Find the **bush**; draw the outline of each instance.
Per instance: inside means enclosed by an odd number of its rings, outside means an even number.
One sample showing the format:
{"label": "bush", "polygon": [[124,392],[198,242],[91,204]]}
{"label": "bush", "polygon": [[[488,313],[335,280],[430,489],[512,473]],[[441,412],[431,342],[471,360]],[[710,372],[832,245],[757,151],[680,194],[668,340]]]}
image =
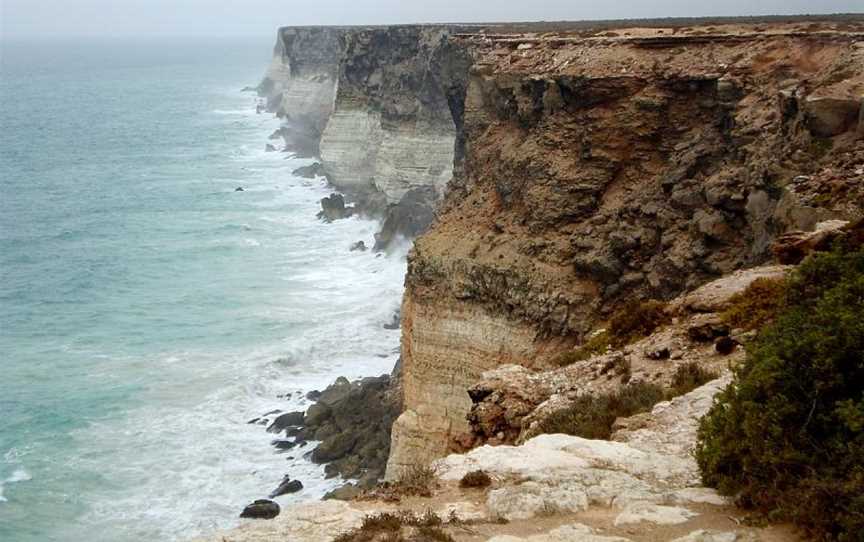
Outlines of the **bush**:
{"label": "bush", "polygon": [[404,470],[400,476],[393,485],[392,489],[398,494],[403,495],[427,497],[431,497],[433,489],[437,486],[437,471],[434,467],[427,465],[414,465]]}
{"label": "bush", "polygon": [[786,284],[785,279],[777,279],[761,278],[755,280],[746,290],[732,297],[729,306],[722,314],[722,320],[732,328],[740,328],[748,331],[759,329],[773,320],[785,304]]}
{"label": "bush", "polygon": [[666,303],[654,300],[640,302],[636,301],[630,302],[612,316],[609,323],[609,334],[610,344],[615,347],[621,347],[647,336],[654,332],[657,328],[668,323],[672,319],[666,312]]}
{"label": "bush", "polygon": [[420,517],[410,512],[382,513],[364,518],[362,525],[358,528],[335,537],[334,542],[373,542],[377,541],[396,542],[453,542],[453,538],[442,529],[443,521],[434,513],[430,511]]}
{"label": "bush", "polygon": [[484,488],[491,485],[492,481],[489,475],[484,470],[478,470],[467,473],[460,481],[460,487],[465,488]]}
{"label": "bush", "polygon": [[700,423],[696,457],[705,484],[719,489],[724,494],[737,496],[740,505],[757,509],[769,520],[792,521],[806,530],[812,538],[824,540],[860,541],[864,532],[864,250],[845,251],[838,248],[831,252],[812,255],[788,280],[784,307],[772,324],[763,329],[748,350],[747,360],[734,370],[733,383],[719,395],[713,407]]}
{"label": "bush", "polygon": [[662,387],[644,382],[636,382],[616,392],[599,395],[583,395],[567,408],[554,413],[541,422],[542,433],[562,433],[590,439],[607,439],[611,437],[612,427],[618,417],[627,417],[650,410],[655,404],[663,400],[665,395]]}
{"label": "bush", "polygon": [[694,362],[690,362],[678,367],[673,376],[671,385],[667,392],[667,397],[669,399],[686,394],[701,386],[718,378],[718,374],[704,369]]}

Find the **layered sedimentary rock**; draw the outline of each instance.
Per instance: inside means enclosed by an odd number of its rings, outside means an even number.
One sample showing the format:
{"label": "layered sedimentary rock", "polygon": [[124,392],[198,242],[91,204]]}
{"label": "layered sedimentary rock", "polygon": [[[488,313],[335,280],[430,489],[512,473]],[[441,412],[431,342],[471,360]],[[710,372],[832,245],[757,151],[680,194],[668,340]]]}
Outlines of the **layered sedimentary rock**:
{"label": "layered sedimentary rock", "polygon": [[268,107],[285,119],[284,135],[287,149],[320,156],[327,178],[369,214],[382,216],[388,223],[378,243],[383,249],[399,235],[410,237],[425,230],[431,221],[434,206],[442,197],[446,183],[451,179],[460,111],[451,107],[461,107],[471,57],[463,46],[449,39],[457,27],[435,26],[396,26],[359,28],[281,28],[273,59],[260,91],[268,98]]}
{"label": "layered sedimentary rock", "polygon": [[344,39],[347,29],[314,27],[302,28],[279,28],[272,61],[258,90],[260,95],[266,98],[268,110],[275,113],[285,121],[281,132],[287,147],[300,155],[315,156],[319,154],[320,139],[332,113],[340,62],[343,57]]}
{"label": "layered sedimentary rock", "polygon": [[864,200],[848,197],[859,192],[864,173],[864,143],[859,125],[864,89],[864,36],[860,28],[789,24],[763,28],[748,26],[611,31],[596,35],[461,35],[455,39],[474,53],[456,154],[455,175],[435,225],[417,241],[410,259],[403,310],[404,412],[394,426],[388,476],[395,477],[402,468],[445,454],[452,436],[467,430],[468,386],[485,370],[507,363],[541,368],[551,356],[577,342],[618,305],[631,298],[669,299],[717,277],[768,260],[772,238],[788,230],[810,230],[821,220],[861,216]]}

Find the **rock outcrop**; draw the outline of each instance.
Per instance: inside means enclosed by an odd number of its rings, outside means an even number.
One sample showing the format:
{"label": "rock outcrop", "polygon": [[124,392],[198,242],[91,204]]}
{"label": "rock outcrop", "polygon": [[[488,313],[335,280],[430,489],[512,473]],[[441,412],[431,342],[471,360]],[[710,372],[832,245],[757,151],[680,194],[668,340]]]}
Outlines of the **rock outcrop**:
{"label": "rock outcrop", "polygon": [[465,96],[453,180],[432,229],[417,240],[410,258],[403,309],[404,412],[395,424],[388,476],[446,453],[452,436],[468,431],[466,415],[473,404],[465,391],[487,370],[509,363],[535,369],[578,341],[626,300],[637,298],[670,299],[720,276],[768,261],[773,238],[787,230],[812,230],[818,221],[851,218],[864,214],[864,200],[847,197],[860,189],[864,144],[851,112],[864,92],[864,37],[859,28],[788,24],[763,27],[740,25],[705,28],[631,29],[592,35],[462,34],[455,39],[473,51],[474,59]]}

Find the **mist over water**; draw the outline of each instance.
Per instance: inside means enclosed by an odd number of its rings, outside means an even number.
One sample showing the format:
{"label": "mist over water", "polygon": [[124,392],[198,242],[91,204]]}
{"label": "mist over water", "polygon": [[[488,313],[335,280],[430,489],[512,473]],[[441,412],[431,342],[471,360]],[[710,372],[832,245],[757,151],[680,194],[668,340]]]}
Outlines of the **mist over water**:
{"label": "mist over water", "polygon": [[256,84],[266,67],[271,44],[269,35],[259,40],[147,42],[143,41],[3,42],[0,58],[0,412],[0,541],[99,541],[176,540],[234,524],[242,506],[272,490],[286,473],[304,482],[305,491],[281,501],[316,498],[337,484],[297,453],[276,455],[263,428],[245,422],[273,409],[288,411],[306,407],[304,392],[323,388],[338,376],[357,377],[389,373],[397,358],[399,332],[384,330],[401,300],[405,253],[384,257],[347,250],[352,241],[371,243],[376,224],[356,218],[327,225],[315,219],[319,200],[330,192],[321,181],[292,178],[290,171],[310,162],[263,151],[268,136],[279,124],[271,116],[254,114],[255,96],[239,89]]}

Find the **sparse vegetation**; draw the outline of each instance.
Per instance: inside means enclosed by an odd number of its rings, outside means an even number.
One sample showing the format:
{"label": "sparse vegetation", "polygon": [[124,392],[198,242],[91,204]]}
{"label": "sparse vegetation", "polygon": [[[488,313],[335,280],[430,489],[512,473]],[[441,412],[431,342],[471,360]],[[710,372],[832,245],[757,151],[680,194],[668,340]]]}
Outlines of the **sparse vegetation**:
{"label": "sparse vegetation", "polygon": [[360,527],[351,531],[344,533],[335,538],[333,542],[453,542],[453,538],[443,529],[443,521],[434,513],[428,511],[421,517],[410,512],[384,513],[365,517]]}
{"label": "sparse vegetation", "polygon": [[864,528],[864,248],[843,250],[838,247],[833,252],[816,254],[807,259],[787,281],[785,303],[773,322],[763,329],[749,347],[746,361],[735,369],[733,383],[719,395],[713,408],[701,421],[696,456],[705,483],[728,495],[736,495],[740,505],[757,510],[766,520],[791,521],[805,529],[812,540],[860,541]]}
{"label": "sparse vegetation", "polygon": [[485,488],[491,485],[492,481],[491,477],[483,470],[478,470],[467,473],[460,481],[460,487],[465,488]]}
{"label": "sparse vegetation", "polygon": [[729,307],[722,313],[723,322],[732,328],[737,328],[749,331],[758,329],[764,326],[774,319],[785,303],[786,279],[777,279],[761,278],[756,280],[744,291],[732,297]]}
{"label": "sparse vegetation", "polygon": [[554,365],[565,367],[589,359],[594,356],[606,353],[609,348],[620,348],[640,339],[648,336],[658,328],[668,323],[672,319],[666,312],[666,304],[660,301],[651,300],[647,301],[634,301],[629,303],[611,317],[608,329],[595,334],[577,349],[562,353],[552,360]]}
{"label": "sparse vegetation", "polygon": [[567,408],[555,413],[542,422],[543,433],[563,433],[591,439],[606,439],[610,438],[615,420],[620,417],[627,417],[650,410],[655,404],[663,400],[665,396],[663,388],[652,383],[638,382],[629,385],[615,392],[599,395],[583,395]]}
{"label": "sparse vegetation", "polygon": [[654,300],[646,301],[632,301],[614,314],[609,323],[609,332],[610,344],[615,347],[621,347],[651,334],[658,328],[670,322],[671,318],[666,312],[666,303]]}
{"label": "sparse vegetation", "polygon": [[718,374],[707,370],[701,367],[695,362],[689,362],[678,367],[673,375],[672,381],[670,387],[666,393],[668,399],[687,394],[691,391],[718,378]]}
{"label": "sparse vegetation", "polygon": [[435,468],[429,465],[413,465],[403,471],[401,475],[391,488],[400,495],[407,496],[431,497],[433,491],[437,486],[437,472]]}

